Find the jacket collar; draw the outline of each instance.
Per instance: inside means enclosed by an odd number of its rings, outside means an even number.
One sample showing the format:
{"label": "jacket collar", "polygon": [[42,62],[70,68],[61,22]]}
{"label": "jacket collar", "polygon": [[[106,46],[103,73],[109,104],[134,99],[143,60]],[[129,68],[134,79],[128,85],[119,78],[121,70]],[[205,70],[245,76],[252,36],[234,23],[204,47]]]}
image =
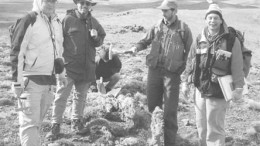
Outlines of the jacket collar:
{"label": "jacket collar", "polygon": [[162,22],[169,27],[169,26],[177,24],[175,23],[178,22],[178,16],[176,16],[176,19],[171,21],[168,21],[164,19],[162,19]]}
{"label": "jacket collar", "polygon": [[76,14],[77,17],[82,20],[87,20],[91,17],[91,13],[90,12],[86,15],[80,14],[78,10],[75,10]]}
{"label": "jacket collar", "polygon": [[70,15],[74,17],[78,18],[82,20],[87,20],[92,16],[90,12],[89,13],[89,14],[85,16],[79,13],[77,9],[70,9],[69,11],[68,9],[66,15]]}

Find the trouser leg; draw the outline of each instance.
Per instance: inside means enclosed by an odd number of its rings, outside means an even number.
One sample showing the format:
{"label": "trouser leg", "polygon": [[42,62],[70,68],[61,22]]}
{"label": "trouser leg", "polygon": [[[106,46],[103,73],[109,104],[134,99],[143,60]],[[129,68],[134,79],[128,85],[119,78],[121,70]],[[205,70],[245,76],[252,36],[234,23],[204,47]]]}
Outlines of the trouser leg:
{"label": "trouser leg", "polygon": [[198,133],[199,141],[199,146],[207,146],[206,142],[207,130],[207,124],[206,107],[206,99],[201,97],[201,95],[197,88],[196,90],[195,93],[195,101],[194,101],[196,117],[196,124]]}
{"label": "trouser leg", "polygon": [[180,75],[167,71],[165,71],[164,78],[164,119],[165,127],[164,132],[165,146],[173,146],[175,145],[175,141],[178,128],[177,116],[177,112],[179,97]]}
{"label": "trouser leg", "polygon": [[53,103],[54,97],[53,90],[50,88],[52,88],[50,85],[49,90],[46,91],[46,93],[44,93],[42,98],[41,101],[41,120],[42,122],[44,118],[52,103]]}
{"label": "trouser leg", "polygon": [[225,146],[225,130],[224,128],[226,110],[228,106],[228,104],[225,100],[225,99],[214,98],[210,98],[206,100],[207,112],[207,134],[207,145],[210,146]]}
{"label": "trouser leg", "polygon": [[90,82],[82,81],[76,81],[75,84],[75,92],[73,98],[72,108],[72,112],[71,119],[81,119],[83,115],[83,112],[85,107],[85,103],[87,95],[87,92],[91,83]]}
{"label": "trouser leg", "polygon": [[21,100],[19,99],[21,102],[17,103],[19,107],[27,107],[28,109],[21,111],[19,111],[19,122],[20,126],[19,129],[19,133],[21,144],[23,146],[37,146],[41,145],[40,138],[40,128],[43,117],[41,113],[45,110],[44,109],[46,103],[41,103],[42,101],[43,95],[47,93],[49,89],[50,86],[44,85],[39,85],[34,82],[30,80],[28,83],[27,87],[25,89],[24,93],[20,96]]}
{"label": "trouser leg", "polygon": [[162,80],[160,69],[153,69],[149,68],[148,72],[147,87],[147,94],[148,104],[148,108],[150,112],[154,112],[153,111],[157,105],[158,106],[161,108],[162,108],[163,96],[163,78]]}
{"label": "trouser leg", "polygon": [[108,80],[108,84],[106,85],[106,89],[111,89],[109,90],[113,89],[113,88],[117,83],[120,79],[120,74],[119,73],[115,73],[115,74],[110,77],[111,78],[105,79],[104,80],[106,83]]}
{"label": "trouser leg", "polygon": [[62,87],[58,86],[57,89],[57,91],[55,97],[54,103],[53,104],[52,119],[52,123],[62,123],[62,120],[63,114],[66,108],[67,102],[67,100],[71,92],[72,88],[74,84],[74,80],[68,77],[67,76],[68,84],[66,87],[60,86]]}

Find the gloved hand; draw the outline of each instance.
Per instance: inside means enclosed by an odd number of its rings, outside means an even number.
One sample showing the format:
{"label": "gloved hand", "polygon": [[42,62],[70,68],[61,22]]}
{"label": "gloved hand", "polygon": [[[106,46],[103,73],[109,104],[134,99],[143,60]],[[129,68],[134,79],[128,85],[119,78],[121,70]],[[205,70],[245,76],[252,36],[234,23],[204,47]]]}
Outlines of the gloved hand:
{"label": "gloved hand", "polygon": [[236,103],[243,101],[242,100],[241,101],[242,97],[243,88],[236,88],[232,93],[232,98],[233,96],[232,101]]}
{"label": "gloved hand", "polygon": [[96,39],[98,35],[97,30],[93,29],[91,29],[90,32],[91,37],[95,39]]}

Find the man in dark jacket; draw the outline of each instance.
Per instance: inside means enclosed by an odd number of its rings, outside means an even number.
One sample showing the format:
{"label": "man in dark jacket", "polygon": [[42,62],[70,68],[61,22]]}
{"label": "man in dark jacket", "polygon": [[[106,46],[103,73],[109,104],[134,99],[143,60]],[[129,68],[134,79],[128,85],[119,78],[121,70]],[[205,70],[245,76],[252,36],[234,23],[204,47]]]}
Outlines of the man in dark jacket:
{"label": "man in dark jacket", "polygon": [[63,54],[65,61],[65,66],[67,73],[68,86],[57,86],[57,93],[54,102],[52,116],[52,126],[51,131],[47,134],[46,138],[49,140],[55,140],[60,132],[60,123],[62,123],[62,117],[66,107],[67,99],[69,96],[73,86],[75,87],[74,95],[72,100],[71,129],[73,132],[77,133],[83,126],[81,121],[84,109],[87,92],[91,82],[95,81],[95,58],[96,52],[95,47],[101,46],[106,35],[105,31],[96,19],[90,13],[92,6],[97,4],[89,0],[73,0],[76,5],[78,9],[68,10],[66,15],[62,23],[63,27],[64,43],[63,42],[64,50]]}
{"label": "man in dark jacket", "polygon": [[[101,48],[103,49],[99,52],[99,56],[97,56],[96,61],[96,78],[99,79],[102,77],[104,82],[108,82],[106,86],[105,85],[106,93],[110,91],[116,84],[120,79],[120,75],[119,73],[121,69],[122,65],[122,64],[117,54],[112,54],[112,52],[109,52],[109,50],[105,48]],[[97,92],[96,82],[93,82],[91,87],[92,92]],[[112,57],[109,57],[110,56]]]}
{"label": "man in dark jacket", "polygon": [[156,106],[164,107],[164,122],[165,126],[164,131],[164,140],[165,146],[175,146],[175,140],[178,128],[177,115],[177,110],[179,98],[179,94],[180,76],[185,68],[187,56],[191,46],[192,42],[192,35],[188,25],[179,20],[177,16],[177,4],[175,0],[164,0],[158,8],[162,10],[163,16],[164,18],[159,21],[159,23],[154,26],[150,30],[143,39],[138,42],[136,46],[132,48],[133,53],[147,48],[151,43],[151,49],[150,54],[147,55],[146,59],[146,63],[149,68],[148,72],[147,87],[147,91],[148,107],[150,112],[153,112]]}

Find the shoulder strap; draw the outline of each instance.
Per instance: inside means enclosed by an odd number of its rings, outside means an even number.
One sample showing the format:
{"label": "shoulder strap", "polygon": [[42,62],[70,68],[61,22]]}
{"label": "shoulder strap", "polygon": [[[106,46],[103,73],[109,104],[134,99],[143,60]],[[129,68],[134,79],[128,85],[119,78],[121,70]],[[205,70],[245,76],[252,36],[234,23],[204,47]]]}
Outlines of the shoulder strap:
{"label": "shoulder strap", "polygon": [[201,35],[200,33],[196,38],[196,44],[198,49],[199,45],[199,41],[200,41],[202,36]]}
{"label": "shoulder strap", "polygon": [[179,21],[179,30],[178,31],[182,40],[183,44],[185,44],[184,34],[185,32],[184,26],[184,22],[180,20]]}
{"label": "shoulder strap", "polygon": [[184,26],[184,22],[180,20],[180,25],[181,33],[180,31],[182,39],[184,39],[184,33],[185,31]]}
{"label": "shoulder strap", "polygon": [[236,35],[236,30],[232,27],[228,27],[229,34],[227,38],[227,51],[231,52],[235,41]]}

